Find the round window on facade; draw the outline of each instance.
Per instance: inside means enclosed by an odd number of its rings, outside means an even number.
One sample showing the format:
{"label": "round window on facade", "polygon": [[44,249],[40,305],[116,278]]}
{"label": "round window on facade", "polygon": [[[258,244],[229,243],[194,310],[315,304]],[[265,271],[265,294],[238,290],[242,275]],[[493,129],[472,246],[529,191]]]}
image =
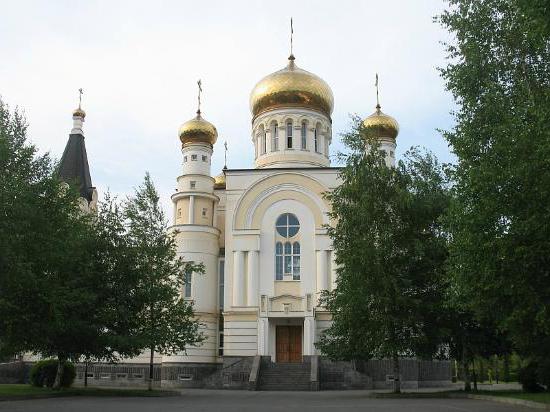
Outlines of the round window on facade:
{"label": "round window on facade", "polygon": [[300,227],[299,222],[297,218],[294,214],[288,213],[280,215],[276,222],[276,227],[277,233],[281,236],[285,238],[291,238],[297,235],[299,231]]}

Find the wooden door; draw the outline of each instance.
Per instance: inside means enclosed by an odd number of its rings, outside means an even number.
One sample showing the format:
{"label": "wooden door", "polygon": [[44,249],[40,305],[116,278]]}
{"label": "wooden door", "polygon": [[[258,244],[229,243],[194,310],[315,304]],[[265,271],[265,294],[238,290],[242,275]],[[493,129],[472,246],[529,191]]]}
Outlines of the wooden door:
{"label": "wooden door", "polygon": [[301,326],[292,326],[282,325],[276,327],[276,362],[302,362],[302,330]]}

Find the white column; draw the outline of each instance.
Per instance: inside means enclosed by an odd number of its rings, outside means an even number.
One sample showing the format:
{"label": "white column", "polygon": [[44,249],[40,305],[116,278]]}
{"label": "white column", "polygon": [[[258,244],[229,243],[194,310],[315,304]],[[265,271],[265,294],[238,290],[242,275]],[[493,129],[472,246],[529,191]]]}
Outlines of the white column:
{"label": "white column", "polygon": [[259,318],[258,321],[258,330],[259,334],[258,339],[258,354],[264,356],[268,356],[269,340],[269,322],[268,318]]}
{"label": "white column", "polygon": [[259,275],[259,269],[258,265],[259,259],[259,251],[255,250],[248,251],[248,266],[247,273],[248,277],[247,284],[247,302],[248,306],[258,306],[258,297]]}
{"label": "white column", "polygon": [[243,271],[244,267],[244,252],[240,251],[235,251],[234,254],[233,280],[233,306],[244,306],[244,275]]}
{"label": "white column", "polygon": [[217,227],[217,217],[218,213],[217,208],[217,204],[214,200],[212,203],[213,204],[212,221],[212,225],[213,227]]}
{"label": "white column", "polygon": [[195,212],[194,214],[195,204],[195,196],[191,195],[189,201],[189,211],[188,222],[189,224],[193,224],[195,223],[194,220]]}
{"label": "white column", "polygon": [[304,317],[304,335],[303,354],[307,356],[314,354],[314,347],[315,325],[315,321],[313,317]]}
{"label": "white column", "polygon": [[317,263],[317,292],[321,292],[323,290],[327,290],[328,288],[327,255],[327,251],[323,250],[316,251]]}

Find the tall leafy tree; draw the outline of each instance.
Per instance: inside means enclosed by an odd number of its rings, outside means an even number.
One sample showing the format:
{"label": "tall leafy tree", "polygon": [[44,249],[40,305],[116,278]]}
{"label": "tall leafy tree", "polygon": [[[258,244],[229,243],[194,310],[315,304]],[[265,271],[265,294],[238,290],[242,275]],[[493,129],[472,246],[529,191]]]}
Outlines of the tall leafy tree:
{"label": "tall leafy tree", "polygon": [[453,205],[450,209],[449,228],[452,235],[450,265],[455,287],[465,310],[474,313],[479,323],[496,322],[501,331],[510,337],[515,347],[525,354],[545,356],[550,343],[550,57],[549,2],[544,0],[450,0],[447,11],[437,19],[455,38],[447,45],[448,63],[441,71],[447,87],[454,95],[457,105],[455,114],[456,126],[444,135],[459,160],[452,174],[456,182]]}
{"label": "tall leafy tree", "polygon": [[186,350],[187,346],[200,344],[204,339],[193,311],[192,303],[182,298],[183,285],[189,278],[188,274],[193,273],[200,274],[204,272],[203,264],[185,261],[176,255],[175,234],[168,234],[167,221],[159,203],[159,197],[150,177],[147,173],[143,183],[135,192],[134,196],[127,201],[125,208],[125,213],[128,224],[128,232],[133,245],[136,249],[140,278],[136,298],[142,304],[138,313],[139,325],[136,334],[137,343],[143,348],[148,348],[150,356],[149,389],[152,389],[154,353],[171,354]]}
{"label": "tall leafy tree", "polygon": [[78,352],[80,345],[101,329],[94,315],[94,290],[98,285],[91,266],[90,251],[94,241],[89,230],[90,217],[80,213],[77,191],[59,182],[53,164],[47,155],[36,156],[36,148],[27,142],[26,133],[27,125],[23,116],[16,111],[11,113],[6,105],[0,101],[0,216],[0,245],[2,252],[0,256],[0,330],[2,334],[1,344],[4,350],[12,352],[29,351],[46,356],[56,356],[59,360],[59,379],[62,372],[63,361]]}
{"label": "tall leafy tree", "polygon": [[422,154],[416,149],[409,151],[404,161],[400,161],[396,168],[387,167],[375,141],[363,129],[361,122],[357,121],[356,127],[343,138],[352,151],[342,156],[345,164],[340,173],[341,184],[327,196],[332,205],[331,218],[335,225],[328,229],[336,256],[337,274],[337,287],[331,292],[323,293],[322,303],[333,315],[333,325],[325,331],[318,345],[322,352],[334,359],[354,359],[363,360],[375,357],[392,359],[395,379],[394,391],[400,392],[400,376],[399,357],[404,356],[421,356],[434,354],[440,341],[439,314],[442,306],[444,265],[447,256],[446,237],[442,231],[440,220],[446,209],[449,201],[442,168],[431,154]]}

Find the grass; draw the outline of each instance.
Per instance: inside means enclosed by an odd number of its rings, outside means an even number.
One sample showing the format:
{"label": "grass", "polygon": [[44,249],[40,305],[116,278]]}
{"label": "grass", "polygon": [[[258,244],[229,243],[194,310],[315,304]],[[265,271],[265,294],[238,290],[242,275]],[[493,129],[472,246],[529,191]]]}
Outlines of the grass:
{"label": "grass", "polygon": [[0,384],[0,400],[6,400],[27,399],[51,397],[74,396],[104,396],[127,397],[152,397],[175,396],[179,396],[179,392],[173,391],[155,389],[151,391],[144,389],[106,388],[69,388],[58,390],[53,390],[49,388],[40,388],[25,384]]}
{"label": "grass", "polygon": [[550,392],[534,393],[526,393],[519,391],[479,391],[477,392],[472,392],[472,394],[478,394],[494,396],[502,397],[506,397],[525,400],[536,402],[545,403],[550,404]]}

